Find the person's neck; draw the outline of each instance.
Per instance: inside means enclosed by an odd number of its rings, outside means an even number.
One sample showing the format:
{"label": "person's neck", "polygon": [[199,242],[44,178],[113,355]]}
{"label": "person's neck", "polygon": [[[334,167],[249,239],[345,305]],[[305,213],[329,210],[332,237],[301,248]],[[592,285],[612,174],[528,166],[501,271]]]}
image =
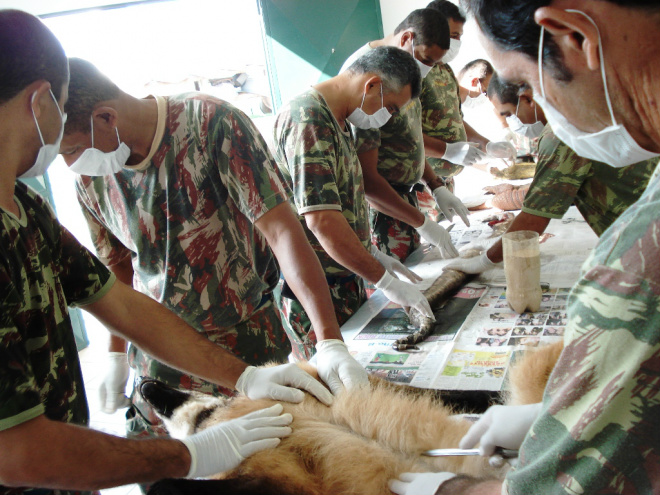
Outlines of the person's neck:
{"label": "person's neck", "polygon": [[465,102],[468,96],[473,96],[468,88],[459,85],[459,94],[461,102],[461,104]]}
{"label": "person's neck", "polygon": [[127,165],[134,165],[139,163],[145,159],[149,154],[156,132],[158,121],[158,109],[157,100],[153,98],[138,99],[127,95],[122,100],[122,113],[125,117],[120,124],[119,133],[121,140],[126,142],[132,150]]}
{"label": "person's neck", "polygon": [[344,73],[337,75],[312,87],[321,94],[326,102],[330,110],[337,121],[341,129],[345,129],[345,123],[346,119],[354,109],[351,104],[350,99],[345,96],[351,94],[350,87],[352,79]]}
{"label": "person's neck", "polygon": [[[14,200],[15,186],[18,171],[21,167],[21,163],[25,163],[24,150],[29,149],[19,127],[11,126],[5,127],[0,124],[0,207],[17,215],[19,214],[19,210]],[[12,110],[8,109],[10,113],[4,114],[0,114],[0,122],[13,122],[10,117]]]}

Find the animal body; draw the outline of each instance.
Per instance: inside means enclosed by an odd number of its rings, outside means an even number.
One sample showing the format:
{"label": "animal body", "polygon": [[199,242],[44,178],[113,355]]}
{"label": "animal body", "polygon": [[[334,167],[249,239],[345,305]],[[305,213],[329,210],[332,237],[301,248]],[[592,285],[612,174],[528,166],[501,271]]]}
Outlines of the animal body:
{"label": "animal body", "polygon": [[[386,482],[403,472],[448,471],[476,476],[504,476],[506,468],[494,469],[480,456],[454,457],[424,457],[421,452],[432,449],[455,447],[472,424],[428,394],[371,377],[369,388],[345,391],[337,397],[330,408],[308,395],[301,404],[282,403],[284,411],[293,415],[292,433],[274,449],[260,452],[247,459],[235,470],[218,474],[215,481],[171,481],[170,485],[156,484],[149,495],[223,493],[273,495],[390,495]],[[173,437],[182,438],[215,424],[273,405],[273,400],[251,400],[243,395],[228,399],[174,390],[155,380],[145,380],[138,389],[160,414]],[[526,390],[516,400],[539,401],[548,376],[546,368],[529,380],[516,384]],[[538,354],[533,360],[521,359],[517,366],[522,369],[520,376],[538,359]],[[300,365],[316,377],[315,369],[306,363]]]}

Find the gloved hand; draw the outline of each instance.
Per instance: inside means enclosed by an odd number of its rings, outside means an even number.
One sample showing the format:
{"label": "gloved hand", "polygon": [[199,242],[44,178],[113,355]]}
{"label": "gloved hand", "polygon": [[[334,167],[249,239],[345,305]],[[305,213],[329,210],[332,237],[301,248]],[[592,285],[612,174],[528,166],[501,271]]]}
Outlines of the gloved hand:
{"label": "gloved hand", "polygon": [[444,482],[456,476],[454,473],[444,472],[440,472],[430,473],[403,473],[399,475],[399,479],[388,480],[389,489],[397,495],[434,495]]}
{"label": "gloved hand", "polygon": [[321,379],[328,385],[333,394],[337,395],[343,388],[350,389],[361,386],[366,386],[369,384],[367,372],[350,354],[346,345],[343,341],[336,339],[328,339],[320,341],[316,345],[316,362],[317,370]]}
{"label": "gloved hand", "polygon": [[417,232],[427,241],[440,249],[441,255],[443,259],[458,257],[458,252],[452,243],[450,234],[442,226],[426,217],[422,226],[416,228]]}
{"label": "gloved hand", "polygon": [[486,152],[488,156],[495,158],[500,158],[504,159],[515,160],[517,153],[516,147],[508,141],[502,141],[498,142],[489,142],[486,146]]}
{"label": "gloved hand", "polygon": [[481,252],[489,250],[494,244],[501,240],[501,237],[496,237],[492,238],[482,239],[477,239],[468,243],[460,248],[459,251],[461,253],[472,250],[477,250]]}
{"label": "gloved hand", "polygon": [[492,262],[487,255],[487,251],[483,251],[480,255],[469,258],[459,258],[447,264],[443,269],[443,271],[449,269],[457,270],[469,274],[480,274],[498,265]]}
{"label": "gloved hand", "polygon": [[423,280],[421,277],[410,270],[398,260],[385,254],[372,245],[371,248],[371,253],[376,259],[391,275],[396,276],[401,275],[407,278],[410,282],[415,283]]}
{"label": "gloved hand", "polygon": [[436,321],[427,298],[416,288],[410,284],[402,281],[393,276],[386,270],[384,274],[375,285],[376,288],[382,290],[386,297],[391,301],[405,307],[412,307],[416,309],[423,315]]}
{"label": "gloved hand", "polygon": [[293,420],[291,414],[281,414],[284,408],[280,403],[267,408],[255,411],[242,417],[221,423],[181,440],[190,452],[191,460],[190,470],[186,478],[197,478],[209,476],[236,468],[246,458],[253,454],[262,450],[275,447],[280,443],[280,439],[290,434],[292,430],[289,426]]}
{"label": "gloved hand", "polygon": [[444,186],[433,189],[432,193],[439,208],[447,220],[451,221],[454,213],[460,217],[466,226],[471,226],[468,218],[469,212],[467,208],[459,199]]}
{"label": "gloved hand", "polygon": [[255,400],[265,398],[296,403],[302,402],[305,390],[326,405],[332,404],[333,400],[332,394],[317,380],[294,364],[283,364],[266,368],[256,368],[252,366],[248,366],[238,379],[236,385],[236,389],[251,399]]}
{"label": "gloved hand", "polygon": [[541,403],[527,405],[515,406],[491,406],[486,412],[469,430],[459,443],[461,449],[471,448],[480,442],[480,453],[484,456],[492,456],[496,447],[511,449],[519,449],[526,435],[541,411]]}
{"label": "gloved hand", "polygon": [[125,395],[126,386],[129,375],[129,368],[126,352],[108,352],[105,362],[105,376],[99,390],[100,406],[102,411],[107,414],[113,414],[119,409],[130,406],[130,401]]}
{"label": "gloved hand", "polygon": [[488,156],[477,147],[477,143],[465,142],[457,142],[455,143],[446,143],[446,150],[442,158],[455,164],[469,166],[484,160]]}

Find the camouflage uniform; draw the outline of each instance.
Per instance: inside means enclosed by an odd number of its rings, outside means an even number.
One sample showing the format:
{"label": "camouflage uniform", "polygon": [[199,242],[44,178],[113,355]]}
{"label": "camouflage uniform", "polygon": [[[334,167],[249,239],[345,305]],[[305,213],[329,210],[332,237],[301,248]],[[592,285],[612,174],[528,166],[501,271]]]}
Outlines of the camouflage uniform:
{"label": "camouflage uniform", "polygon": [[[420,98],[422,109],[422,126],[423,134],[450,143],[467,141],[467,136],[463,122],[458,82],[451,67],[447,64],[439,64],[434,67],[423,80]],[[452,178],[462,172],[463,166],[452,163],[442,159],[430,157],[426,158],[436,174],[442,177]],[[426,190],[418,194],[421,210],[426,213],[432,218],[438,219],[435,200]],[[449,179],[448,187],[453,193],[453,179]]]}
{"label": "camouflage uniform", "polygon": [[[378,148],[378,173],[386,179],[405,201],[418,209],[417,192],[411,188],[419,185],[424,171],[425,160],[421,122],[421,102],[416,98],[409,102],[382,127],[378,129],[355,129],[358,154]],[[385,253],[403,261],[420,245],[420,237],[415,228],[408,224],[382,213],[372,208],[370,212],[372,243]]]}
{"label": "camouflage uniform", "polygon": [[[328,280],[337,318],[341,324],[361,306],[365,299],[362,282],[351,272],[330,257],[307,226],[304,213],[326,210],[340,211],[367,251],[370,245],[368,214],[361,169],[354,145],[352,132],[342,130],[321,94],[312,89],[295,98],[281,109],[274,126],[274,139],[277,161],[283,175],[293,191],[293,202],[306,235],[318,257]],[[292,303],[283,295],[279,303],[284,319],[290,326],[286,329],[294,345],[295,357],[310,356],[314,353],[315,336],[311,335],[311,324],[301,305]]]}
{"label": "camouflage uniform", "polygon": [[551,128],[547,125],[539,140],[539,157],[534,178],[523,204],[522,212],[546,218],[562,218],[571,205],[575,204],[595,233],[600,236],[626,209],[638,199],[645,189],[657,163],[657,159],[649,160],[621,168],[616,168],[580,157],[553,134]]}
{"label": "camouflage uniform", "polygon": [[[21,211],[19,220],[12,214],[0,209],[0,250],[2,258],[0,265],[0,298],[2,305],[0,318],[0,431],[9,429],[42,415],[50,420],[86,426],[90,420],[78,355],[67,306],[90,304],[104,296],[114,283],[115,277],[65,229],[58,222],[45,200],[24,184],[16,182],[15,199]],[[0,495],[38,493],[27,488],[8,488],[0,485]],[[39,494],[69,494],[82,492],[42,489]]]}
{"label": "camouflage uniform", "polygon": [[[158,128],[150,156],[141,164],[112,176],[78,178],[77,189],[100,259],[111,266],[131,256],[135,288],[163,304],[210,340],[254,366],[271,360],[284,361],[291,350],[273,301],[272,292],[280,276],[274,256],[254,224],[262,215],[289,198],[265,142],[248,117],[228,103],[203,94],[191,93],[158,100]],[[157,378],[174,387],[228,396],[232,391],[172,369],[131,345],[129,349],[129,362],[136,372],[137,381],[142,376]],[[164,434],[164,428],[152,409],[134,391],[127,429],[129,437]]]}
{"label": "camouflage uniform", "polygon": [[508,474],[504,492],[512,494],[643,494],[660,493],[660,392],[658,386],[660,363],[660,246],[656,239],[660,228],[660,177],[656,172],[638,202],[628,208],[603,234],[593,252],[582,267],[581,277],[570,293],[567,310],[569,320],[565,335],[565,348],[547,384],[541,413],[521,447],[519,467]]}

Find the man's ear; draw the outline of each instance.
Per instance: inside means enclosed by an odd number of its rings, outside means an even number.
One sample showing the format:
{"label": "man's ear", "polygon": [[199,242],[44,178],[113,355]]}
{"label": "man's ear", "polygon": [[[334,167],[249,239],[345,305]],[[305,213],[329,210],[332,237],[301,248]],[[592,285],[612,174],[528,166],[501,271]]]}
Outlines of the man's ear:
{"label": "man's ear", "polygon": [[414,36],[415,36],[411,29],[410,31],[410,29],[404,31],[401,33],[400,40],[400,44],[399,48],[404,48],[405,44],[413,40]]}
{"label": "man's ear", "polygon": [[364,92],[367,94],[371,94],[375,93],[380,95],[382,87],[382,80],[379,76],[376,75],[369,77],[366,81],[364,85]]}
{"label": "man's ear", "polygon": [[601,64],[598,48],[601,42],[598,29],[594,22],[584,14],[577,12],[569,12],[565,10],[553,7],[541,7],[535,11],[535,22],[546,29],[546,36],[552,36],[562,53],[562,58],[571,70],[571,60],[575,64],[585,65],[591,70],[599,70]]}
{"label": "man's ear", "polygon": [[471,79],[471,88],[478,88],[480,82],[479,78],[476,77]]}
{"label": "man's ear", "polygon": [[40,81],[36,81],[24,89],[24,100],[28,114],[32,115],[33,112],[35,118],[39,118],[41,116],[42,112],[46,105],[53,105],[53,99],[50,93],[51,85],[48,81],[42,80]]}
{"label": "man's ear", "polygon": [[118,114],[116,110],[112,107],[108,106],[102,106],[93,110],[92,114],[92,118],[94,121],[94,128],[97,129],[113,130],[117,126],[118,118]]}

